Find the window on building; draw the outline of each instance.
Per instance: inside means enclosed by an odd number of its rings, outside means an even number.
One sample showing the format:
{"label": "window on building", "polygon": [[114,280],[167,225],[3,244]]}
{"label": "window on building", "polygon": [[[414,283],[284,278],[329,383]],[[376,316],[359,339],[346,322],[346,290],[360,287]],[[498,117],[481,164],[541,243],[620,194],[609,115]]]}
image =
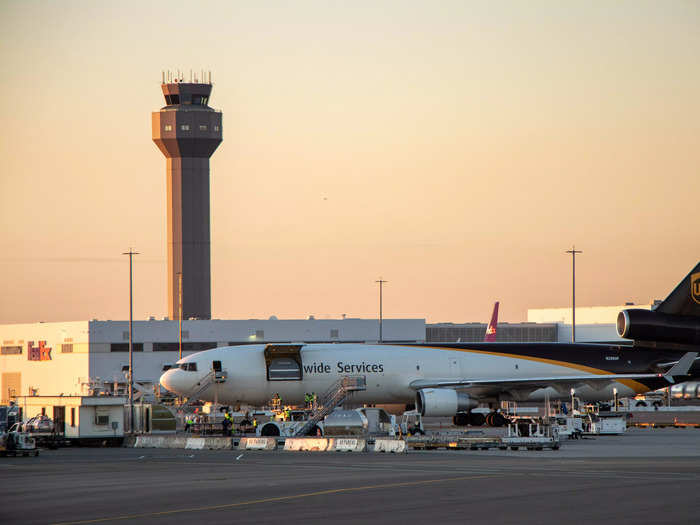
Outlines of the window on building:
{"label": "window on building", "polygon": [[171,343],[173,342],[153,342],[153,352],[160,351],[179,351],[179,343],[177,342]]}
{"label": "window on building", "polygon": [[[217,342],[183,342],[182,345],[183,352],[200,351],[212,349],[217,347]],[[179,351],[179,342],[153,342],[153,351]]]}
{"label": "window on building", "polygon": [[207,131],[207,125],[199,125],[199,130],[202,131]]}
{"label": "window on building", "polygon": [[41,410],[41,415],[44,416],[46,415],[46,407],[42,407]]}
{"label": "window on building", "polygon": [[331,329],[330,332],[330,338],[333,339],[338,338],[339,336],[339,330],[337,329]]}
{"label": "window on building", "polygon": [[172,131],[172,125],[166,124],[164,127],[164,131]]}
{"label": "window on building", "polygon": [[189,131],[190,130],[190,126],[187,124],[183,124],[179,127],[181,127],[181,130],[185,131]]}
{"label": "window on building", "polygon": [[171,100],[171,105],[176,105],[180,103],[179,96],[179,95],[175,94],[177,95],[172,95],[170,96]]}
{"label": "window on building", "polygon": [[61,344],[61,352],[64,353],[72,353],[73,351],[73,344],[71,343]]}
{"label": "window on building", "polygon": [[[111,343],[110,348],[110,352],[129,352],[129,343]],[[143,343],[133,343],[133,352],[143,352]]]}
{"label": "window on building", "polygon": [[21,355],[22,353],[22,346],[12,345],[8,346],[2,346],[0,349],[0,354],[5,355]]}
{"label": "window on building", "polygon": [[182,330],[182,338],[184,339],[188,339],[189,337],[189,331],[187,330]]}
{"label": "window on building", "polygon": [[70,425],[71,427],[75,427],[75,407],[71,407],[70,418]]}
{"label": "window on building", "polygon": [[263,340],[264,338],[264,330],[256,330],[254,336],[255,339],[259,340]]}
{"label": "window on building", "polygon": [[124,341],[128,341],[129,339],[129,331],[123,331],[122,334],[122,338]]}

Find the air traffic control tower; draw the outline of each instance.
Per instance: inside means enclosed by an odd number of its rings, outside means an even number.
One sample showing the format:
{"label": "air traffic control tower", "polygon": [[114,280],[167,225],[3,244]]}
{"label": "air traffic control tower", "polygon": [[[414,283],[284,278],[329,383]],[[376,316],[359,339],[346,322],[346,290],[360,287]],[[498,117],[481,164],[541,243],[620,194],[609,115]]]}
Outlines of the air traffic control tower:
{"label": "air traffic control tower", "polygon": [[222,140],[222,113],[211,108],[208,103],[212,88],[210,74],[207,82],[199,82],[195,77],[190,83],[164,74],[161,86],[167,105],[152,114],[152,139],[166,157],[167,199],[168,279],[168,309],[170,319],[179,319],[179,273],[182,272],[182,319],[196,318],[211,319],[210,224],[210,200],[209,159]]}

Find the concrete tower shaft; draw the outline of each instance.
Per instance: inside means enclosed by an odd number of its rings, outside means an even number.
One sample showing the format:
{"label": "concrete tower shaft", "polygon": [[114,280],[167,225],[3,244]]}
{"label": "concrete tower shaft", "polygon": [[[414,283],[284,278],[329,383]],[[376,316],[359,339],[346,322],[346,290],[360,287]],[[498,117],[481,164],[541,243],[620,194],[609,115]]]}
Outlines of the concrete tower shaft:
{"label": "concrete tower shaft", "polygon": [[222,140],[222,113],[207,106],[213,85],[205,83],[187,83],[176,82],[161,84],[167,105],[152,114],[152,139],[166,157],[168,265],[168,311],[171,319],[177,319],[179,314],[179,280],[178,273],[182,273],[183,319],[194,318],[211,319],[210,223],[209,159]]}

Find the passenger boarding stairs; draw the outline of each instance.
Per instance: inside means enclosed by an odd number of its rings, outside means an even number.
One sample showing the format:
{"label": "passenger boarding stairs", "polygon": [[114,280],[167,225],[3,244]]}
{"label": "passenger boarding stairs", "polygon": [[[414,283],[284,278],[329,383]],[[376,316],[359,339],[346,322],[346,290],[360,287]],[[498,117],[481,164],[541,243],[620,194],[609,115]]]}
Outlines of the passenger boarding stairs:
{"label": "passenger boarding stairs", "polygon": [[187,396],[187,401],[177,407],[180,409],[184,409],[192,403],[198,400],[200,396],[210,385],[225,382],[227,377],[226,372],[217,369],[213,369],[203,377],[197,384],[190,395]]}
{"label": "passenger boarding stairs", "polygon": [[294,437],[305,436],[311,431],[318,422],[322,420],[347,398],[353,392],[366,390],[366,376],[344,376],[333,384],[318,400],[309,419],[297,430],[293,434]]}

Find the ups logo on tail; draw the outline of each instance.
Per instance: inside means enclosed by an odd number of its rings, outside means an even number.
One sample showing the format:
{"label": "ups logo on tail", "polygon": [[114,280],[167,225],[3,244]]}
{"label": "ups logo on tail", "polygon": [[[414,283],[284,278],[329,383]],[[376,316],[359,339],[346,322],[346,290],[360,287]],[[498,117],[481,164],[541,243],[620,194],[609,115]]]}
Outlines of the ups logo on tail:
{"label": "ups logo on tail", "polygon": [[695,273],[690,276],[691,296],[696,303],[700,304],[700,273]]}

